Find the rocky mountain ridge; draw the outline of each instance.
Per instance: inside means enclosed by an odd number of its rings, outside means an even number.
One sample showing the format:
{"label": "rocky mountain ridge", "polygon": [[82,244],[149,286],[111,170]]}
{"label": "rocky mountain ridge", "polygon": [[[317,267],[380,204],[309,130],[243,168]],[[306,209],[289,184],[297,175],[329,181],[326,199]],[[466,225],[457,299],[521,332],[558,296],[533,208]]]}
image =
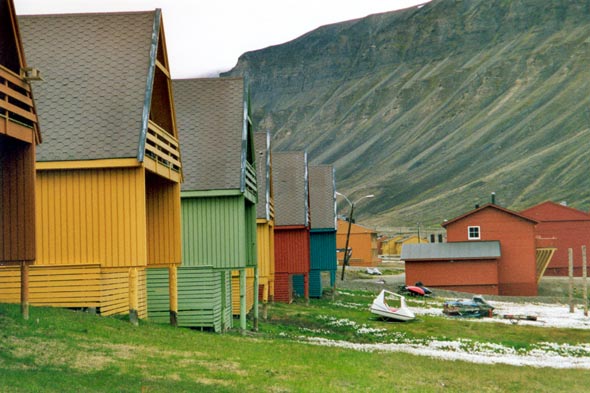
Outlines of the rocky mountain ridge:
{"label": "rocky mountain ridge", "polygon": [[370,193],[377,195],[357,210],[359,221],[381,228],[416,224],[436,224],[465,212],[488,199],[491,192],[495,192],[498,203],[510,209],[523,209],[545,200],[564,201],[585,211],[590,207],[590,181],[587,175],[590,152],[590,1],[484,0],[435,0],[422,6],[322,27],[288,43],[243,54],[234,69],[223,75],[245,75],[249,81],[255,129],[271,131],[275,150],[307,150],[312,163],[332,163],[336,166],[337,188],[352,199]]}

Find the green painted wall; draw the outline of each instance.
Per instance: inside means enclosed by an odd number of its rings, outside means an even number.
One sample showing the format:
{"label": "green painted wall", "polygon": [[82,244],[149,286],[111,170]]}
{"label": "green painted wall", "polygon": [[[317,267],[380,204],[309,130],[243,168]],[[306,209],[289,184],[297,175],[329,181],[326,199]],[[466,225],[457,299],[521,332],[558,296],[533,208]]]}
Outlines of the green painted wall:
{"label": "green painted wall", "polygon": [[189,197],[181,195],[182,227],[182,266],[211,266],[217,269],[237,269],[256,265],[256,216],[255,205],[245,199],[243,195]]}

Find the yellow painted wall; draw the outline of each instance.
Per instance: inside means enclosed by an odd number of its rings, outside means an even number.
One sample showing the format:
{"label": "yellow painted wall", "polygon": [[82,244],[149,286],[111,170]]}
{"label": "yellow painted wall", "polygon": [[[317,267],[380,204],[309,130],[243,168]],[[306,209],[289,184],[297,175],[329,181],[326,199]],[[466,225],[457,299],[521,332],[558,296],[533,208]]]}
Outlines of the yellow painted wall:
{"label": "yellow painted wall", "polygon": [[274,298],[275,255],[274,250],[274,221],[270,221],[263,219],[257,219],[257,248],[259,276],[259,286],[262,291],[262,301],[267,302],[269,298]]}
{"label": "yellow painted wall", "polygon": [[[34,265],[29,268],[29,301],[31,305],[50,307],[69,307],[73,308],[94,307],[99,309],[101,315],[106,316],[120,314],[127,314],[129,310],[129,268],[103,268],[99,265],[82,265],[40,266]],[[20,267],[16,266],[0,267],[0,303],[20,303]],[[138,270],[138,316],[142,319],[147,318],[147,305],[146,276],[144,267]]]}
{"label": "yellow painted wall", "polygon": [[[255,280],[253,268],[246,268],[246,308],[245,312],[247,313],[253,308],[254,302],[254,280]],[[232,311],[233,315],[240,315],[240,300],[239,271],[232,271]]]}
{"label": "yellow painted wall", "polygon": [[37,265],[59,265],[98,264],[105,267],[147,266],[146,227],[146,191],[145,170],[140,167],[127,168],[52,170],[38,170],[36,183],[37,249]]}
{"label": "yellow painted wall", "polygon": [[148,172],[146,178],[147,223],[147,254],[149,266],[177,264],[181,264],[181,251],[180,184],[162,178]]}

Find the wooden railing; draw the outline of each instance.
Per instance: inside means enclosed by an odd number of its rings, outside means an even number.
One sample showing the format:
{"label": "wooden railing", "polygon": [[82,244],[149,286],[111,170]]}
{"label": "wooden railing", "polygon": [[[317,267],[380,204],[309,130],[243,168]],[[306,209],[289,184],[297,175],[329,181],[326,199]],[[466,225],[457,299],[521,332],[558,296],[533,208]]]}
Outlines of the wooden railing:
{"label": "wooden railing", "polygon": [[255,169],[250,163],[246,162],[245,181],[246,187],[246,191],[250,191],[253,195],[257,195],[257,188],[256,171]]}
{"label": "wooden railing", "polygon": [[22,77],[0,64],[0,116],[24,126],[31,128],[36,128],[38,120],[34,108],[34,104],[31,95],[31,90],[30,86]]}
{"label": "wooden railing", "polygon": [[274,206],[274,200],[271,196],[269,202],[268,200],[269,210],[269,218],[272,220],[274,220],[275,215]]}
{"label": "wooden railing", "polygon": [[155,160],[160,164],[177,172],[179,172],[182,167],[180,157],[179,143],[177,139],[155,123],[151,119],[148,123],[148,129],[145,150],[147,156]]}

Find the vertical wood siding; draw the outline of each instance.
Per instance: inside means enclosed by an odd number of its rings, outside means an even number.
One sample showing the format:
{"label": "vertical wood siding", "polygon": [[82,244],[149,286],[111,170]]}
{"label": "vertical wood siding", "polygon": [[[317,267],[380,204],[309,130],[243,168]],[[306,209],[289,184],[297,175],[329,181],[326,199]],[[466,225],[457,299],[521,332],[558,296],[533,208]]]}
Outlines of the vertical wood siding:
{"label": "vertical wood siding", "polygon": [[256,209],[256,205],[245,200],[245,216],[246,234],[245,232],[246,240],[246,265],[250,267],[256,267],[258,264],[257,251],[257,226]]}
{"label": "vertical wood siding", "polygon": [[275,269],[274,258],[274,227],[272,221],[258,220],[257,229],[257,249],[259,277],[269,279],[273,277]]}
{"label": "vertical wood siding", "polygon": [[311,260],[310,265],[310,270],[321,270],[328,271],[337,269],[336,248],[336,230],[313,230],[312,228],[310,235],[310,256]]}
{"label": "vertical wood siding", "polygon": [[[321,270],[311,270],[309,274],[309,297],[320,298],[322,295],[323,290],[322,281]],[[293,283],[293,288],[296,295],[302,297],[304,296],[304,275],[294,275],[292,279]]]}
{"label": "vertical wood siding", "polygon": [[297,229],[281,229],[281,227],[275,227],[275,273],[304,274],[309,272],[310,268],[309,230],[307,228]]}
{"label": "vertical wood siding", "polygon": [[179,184],[148,173],[146,177],[147,240],[147,251],[148,265],[161,265],[180,264],[181,260],[181,235],[180,212],[180,186]]}
{"label": "vertical wood siding", "polygon": [[0,262],[5,263],[24,261],[34,261],[36,256],[35,231],[35,146],[11,139],[0,135]]}
{"label": "vertical wood siding", "polygon": [[182,260],[183,266],[211,266],[224,269],[241,268],[246,266],[248,258],[246,247],[247,240],[246,235],[246,222],[243,196],[234,197],[214,197],[182,198]]}
{"label": "vertical wood siding", "polygon": [[104,267],[116,267],[145,266],[147,262],[145,176],[143,168],[116,168],[110,169],[54,170],[38,170],[36,196],[38,264],[47,265],[80,264],[99,264]]}

